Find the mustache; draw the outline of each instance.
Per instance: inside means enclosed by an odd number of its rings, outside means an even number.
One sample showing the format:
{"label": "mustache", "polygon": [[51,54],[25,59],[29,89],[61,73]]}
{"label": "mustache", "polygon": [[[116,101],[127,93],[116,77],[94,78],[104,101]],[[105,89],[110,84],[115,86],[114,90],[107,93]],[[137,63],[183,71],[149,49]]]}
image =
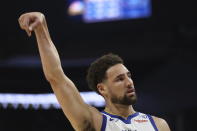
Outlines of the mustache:
{"label": "mustache", "polygon": [[135,92],[135,88],[133,87],[129,87],[126,92],[129,93]]}

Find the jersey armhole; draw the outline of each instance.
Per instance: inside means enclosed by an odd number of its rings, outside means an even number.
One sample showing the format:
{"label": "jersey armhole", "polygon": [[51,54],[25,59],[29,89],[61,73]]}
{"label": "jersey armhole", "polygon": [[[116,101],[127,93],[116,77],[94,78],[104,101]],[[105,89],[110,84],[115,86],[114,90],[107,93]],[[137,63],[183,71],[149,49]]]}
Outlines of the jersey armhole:
{"label": "jersey armhole", "polygon": [[158,129],[156,125],[154,120],[153,119],[151,115],[147,114],[148,117],[152,125],[155,130],[156,131],[158,131]]}
{"label": "jersey armhole", "polygon": [[102,115],[103,117],[102,122],[101,131],[105,131],[107,122],[107,118],[103,113]]}

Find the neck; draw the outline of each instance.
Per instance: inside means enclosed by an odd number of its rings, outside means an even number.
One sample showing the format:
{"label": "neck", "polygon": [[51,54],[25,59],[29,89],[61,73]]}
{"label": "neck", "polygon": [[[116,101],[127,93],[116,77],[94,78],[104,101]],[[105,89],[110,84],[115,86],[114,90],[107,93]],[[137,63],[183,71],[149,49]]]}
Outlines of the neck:
{"label": "neck", "polygon": [[130,115],[135,113],[134,109],[133,109],[132,105],[128,105],[116,104],[107,104],[105,108],[105,111],[111,114],[120,116],[126,118]]}

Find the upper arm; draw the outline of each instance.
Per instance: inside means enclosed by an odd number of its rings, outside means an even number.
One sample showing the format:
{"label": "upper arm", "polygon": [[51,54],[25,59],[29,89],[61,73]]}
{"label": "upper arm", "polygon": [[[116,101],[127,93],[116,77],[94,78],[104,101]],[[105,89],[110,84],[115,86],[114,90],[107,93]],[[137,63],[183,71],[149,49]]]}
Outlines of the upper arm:
{"label": "upper arm", "polygon": [[95,121],[99,122],[98,121],[98,119],[102,117],[101,113],[99,112],[95,109],[93,107],[91,108],[84,102],[73,82],[63,74],[61,78],[61,74],[58,75],[59,79],[52,81],[50,83],[55,94],[61,106],[64,113],[72,125],[75,130],[84,130],[87,128],[94,128],[98,129],[97,125],[95,125]]}
{"label": "upper arm", "polygon": [[170,131],[169,125],[167,123],[164,119],[153,116],[153,118],[157,127],[159,131]]}

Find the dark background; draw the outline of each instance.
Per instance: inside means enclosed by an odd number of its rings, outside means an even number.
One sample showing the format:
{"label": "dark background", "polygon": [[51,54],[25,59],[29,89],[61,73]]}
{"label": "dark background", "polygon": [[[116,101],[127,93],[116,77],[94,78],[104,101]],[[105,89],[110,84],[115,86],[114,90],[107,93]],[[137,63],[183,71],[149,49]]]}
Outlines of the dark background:
{"label": "dark background", "polygon": [[[51,93],[52,91],[43,74],[36,44],[35,37],[28,38],[25,32],[20,29],[17,20],[20,15],[25,12],[38,11],[45,13],[51,35],[60,55],[65,73],[75,82],[80,91],[89,91],[85,79],[86,71],[90,62],[102,55],[109,52],[117,53],[125,60],[125,64],[132,73],[139,99],[135,107],[136,110],[158,116],[164,118],[169,124],[173,131],[188,131],[195,130],[195,124],[197,104],[196,85],[197,64],[196,59],[197,54],[195,45],[197,41],[197,35],[196,14],[197,10],[193,1],[152,0],[152,16],[149,18],[121,21],[86,24],[76,21],[67,16],[66,10],[68,6],[65,0],[54,1],[38,0],[24,0],[20,1],[3,1],[0,6],[1,16],[0,23],[1,27],[0,32],[1,39],[0,44],[0,93]],[[0,108],[0,131],[11,131],[15,130],[19,131],[62,131],[66,130],[70,131],[73,130],[68,121],[61,110],[49,109],[51,110],[42,110],[6,109]]]}

